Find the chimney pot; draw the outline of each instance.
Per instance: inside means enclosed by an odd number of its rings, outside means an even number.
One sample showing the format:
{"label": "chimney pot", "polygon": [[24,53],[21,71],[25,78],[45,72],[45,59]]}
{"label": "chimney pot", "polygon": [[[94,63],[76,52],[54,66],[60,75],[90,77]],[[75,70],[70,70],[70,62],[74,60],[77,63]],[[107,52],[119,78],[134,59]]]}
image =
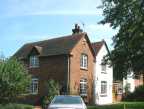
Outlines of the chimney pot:
{"label": "chimney pot", "polygon": [[76,34],[84,32],[83,31],[83,30],[79,28],[81,27],[77,24],[75,24],[75,28],[73,29],[72,30],[73,34]]}

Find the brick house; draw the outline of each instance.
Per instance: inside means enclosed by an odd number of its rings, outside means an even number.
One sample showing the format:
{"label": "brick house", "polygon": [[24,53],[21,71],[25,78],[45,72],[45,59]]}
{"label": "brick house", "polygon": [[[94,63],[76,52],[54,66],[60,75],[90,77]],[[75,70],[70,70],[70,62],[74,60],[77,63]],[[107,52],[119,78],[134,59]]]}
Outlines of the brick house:
{"label": "brick house", "polygon": [[26,96],[23,100],[33,104],[39,102],[40,98],[46,94],[47,92],[45,86],[45,82],[51,79],[58,81],[61,87],[60,91],[62,94],[79,95],[80,95],[85,98],[85,99],[88,103],[92,103],[93,99],[93,68],[95,60],[95,55],[92,47],[87,34],[83,32],[82,31],[76,24],[73,30],[73,34],[68,36],[61,37],[47,40],[31,43],[26,44],[19,49],[14,55],[14,56],[22,61],[32,76],[32,82],[30,90],[30,94]]}

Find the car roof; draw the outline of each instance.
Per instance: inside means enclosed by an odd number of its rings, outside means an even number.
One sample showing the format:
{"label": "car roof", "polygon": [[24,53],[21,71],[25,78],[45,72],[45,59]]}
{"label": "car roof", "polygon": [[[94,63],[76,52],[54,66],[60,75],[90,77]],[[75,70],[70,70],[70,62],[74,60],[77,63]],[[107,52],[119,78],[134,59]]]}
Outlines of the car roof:
{"label": "car roof", "polygon": [[80,97],[82,96],[74,95],[58,95],[56,96],[55,97],[59,96],[57,97]]}

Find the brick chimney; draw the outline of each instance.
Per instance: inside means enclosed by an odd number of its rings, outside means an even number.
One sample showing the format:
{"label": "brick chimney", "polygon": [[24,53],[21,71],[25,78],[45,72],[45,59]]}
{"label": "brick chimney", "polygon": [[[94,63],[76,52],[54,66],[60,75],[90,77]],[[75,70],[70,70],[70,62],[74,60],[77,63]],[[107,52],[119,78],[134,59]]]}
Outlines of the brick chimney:
{"label": "brick chimney", "polygon": [[81,27],[77,24],[75,24],[75,28],[73,29],[72,30],[73,35],[74,34],[78,34],[83,32],[83,30],[79,28]]}

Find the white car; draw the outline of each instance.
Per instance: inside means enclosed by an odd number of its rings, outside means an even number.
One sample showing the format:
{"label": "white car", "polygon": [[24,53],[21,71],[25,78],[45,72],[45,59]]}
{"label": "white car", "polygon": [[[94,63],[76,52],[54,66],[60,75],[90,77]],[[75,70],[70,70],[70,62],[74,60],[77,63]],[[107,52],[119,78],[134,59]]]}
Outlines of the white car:
{"label": "white car", "polygon": [[55,96],[54,98],[48,107],[48,109],[87,109],[87,108],[83,100],[80,96],[73,96],[65,95],[61,95],[59,96]]}

